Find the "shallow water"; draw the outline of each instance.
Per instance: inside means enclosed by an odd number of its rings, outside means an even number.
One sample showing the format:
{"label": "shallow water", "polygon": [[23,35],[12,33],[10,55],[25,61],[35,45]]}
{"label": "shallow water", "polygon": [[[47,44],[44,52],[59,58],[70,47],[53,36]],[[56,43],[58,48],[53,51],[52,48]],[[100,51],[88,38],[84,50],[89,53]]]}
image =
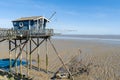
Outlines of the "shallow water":
{"label": "shallow water", "polygon": [[95,37],[91,36],[86,37],[76,36],[64,36],[60,35],[62,36],[53,36],[52,39],[56,39],[67,40],[80,40],[89,41],[87,40],[92,41],[96,41],[101,43],[112,44],[119,45],[120,44],[120,40],[119,37],[117,37],[111,38],[114,36],[108,37],[104,37],[106,36],[98,37],[100,36],[97,37],[93,36]]}
{"label": "shallow water", "polygon": [[[0,69],[8,69],[10,65],[10,59],[0,59]],[[22,65],[26,65],[27,63],[24,59],[22,62]],[[20,60],[17,60],[17,66],[20,66]],[[11,64],[13,64],[15,60],[13,58],[11,61]],[[13,65],[13,67],[14,67],[14,66]]]}

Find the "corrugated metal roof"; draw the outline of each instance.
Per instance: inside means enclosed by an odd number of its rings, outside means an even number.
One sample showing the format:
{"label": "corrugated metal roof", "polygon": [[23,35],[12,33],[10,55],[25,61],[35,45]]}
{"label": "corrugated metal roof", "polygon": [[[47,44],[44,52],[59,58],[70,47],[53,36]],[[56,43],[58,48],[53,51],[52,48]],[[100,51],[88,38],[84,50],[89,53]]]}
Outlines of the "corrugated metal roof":
{"label": "corrugated metal roof", "polygon": [[42,16],[33,16],[31,17],[22,17],[18,19],[12,21],[19,21],[32,20],[36,20],[42,18],[46,19],[49,23],[49,20],[46,18]]}

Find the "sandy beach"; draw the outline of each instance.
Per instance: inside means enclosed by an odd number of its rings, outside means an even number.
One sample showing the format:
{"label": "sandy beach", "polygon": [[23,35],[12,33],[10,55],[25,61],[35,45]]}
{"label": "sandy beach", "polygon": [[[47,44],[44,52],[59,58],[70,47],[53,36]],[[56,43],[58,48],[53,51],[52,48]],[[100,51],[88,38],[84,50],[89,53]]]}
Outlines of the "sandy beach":
{"label": "sandy beach", "polygon": [[[52,42],[56,48],[59,54],[62,58],[65,64],[68,64],[71,59],[75,56],[79,54],[79,51],[77,50],[81,50],[81,52],[79,56],[76,57],[80,60],[78,61],[82,61],[82,64],[86,65],[91,64],[88,68],[89,68],[89,74],[85,74],[85,73],[75,76],[74,77],[75,80],[120,80],[120,46],[119,44],[115,44],[110,42],[108,44],[107,40],[106,42],[97,40],[82,40],[64,39],[52,39]],[[46,74],[44,71],[46,68],[45,63],[46,63],[45,59],[46,60],[45,56],[46,54],[45,47],[45,43],[44,43],[39,47],[40,63],[40,68],[44,70],[42,71],[38,71],[34,69],[30,70],[30,76],[33,77],[33,80],[50,80],[50,78],[54,75],[51,73]],[[62,64],[59,60],[50,44],[49,45],[49,41],[48,44],[48,51],[49,49],[48,55],[49,59],[48,66],[48,71],[52,72],[56,72],[62,65]],[[8,46],[8,42],[7,41],[5,42],[0,43],[0,59],[7,58],[9,58]],[[32,55],[32,60],[34,61],[33,65],[37,67],[37,51],[35,51]],[[25,75],[26,73],[26,67],[23,67],[23,71]],[[23,59],[26,59],[26,55],[23,51]],[[13,54],[12,58],[16,57],[15,56],[14,52],[11,53]]]}

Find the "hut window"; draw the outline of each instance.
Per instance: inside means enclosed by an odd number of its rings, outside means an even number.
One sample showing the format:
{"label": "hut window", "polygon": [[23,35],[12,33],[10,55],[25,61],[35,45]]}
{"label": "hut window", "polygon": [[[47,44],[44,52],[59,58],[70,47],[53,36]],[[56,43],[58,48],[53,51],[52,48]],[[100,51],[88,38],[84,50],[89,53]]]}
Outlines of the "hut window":
{"label": "hut window", "polygon": [[20,21],[19,26],[22,27],[24,26],[22,21],[21,23]]}

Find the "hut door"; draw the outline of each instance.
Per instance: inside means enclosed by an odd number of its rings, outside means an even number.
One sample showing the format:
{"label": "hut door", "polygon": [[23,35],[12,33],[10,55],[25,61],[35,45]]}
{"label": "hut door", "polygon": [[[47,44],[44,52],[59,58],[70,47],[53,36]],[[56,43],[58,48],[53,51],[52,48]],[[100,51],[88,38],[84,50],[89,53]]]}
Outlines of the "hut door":
{"label": "hut door", "polygon": [[39,25],[41,31],[42,29],[43,31],[43,19],[41,17],[40,22],[40,27]]}
{"label": "hut door", "polygon": [[37,28],[37,22],[35,21],[34,23],[33,30],[35,30],[36,32]]}

